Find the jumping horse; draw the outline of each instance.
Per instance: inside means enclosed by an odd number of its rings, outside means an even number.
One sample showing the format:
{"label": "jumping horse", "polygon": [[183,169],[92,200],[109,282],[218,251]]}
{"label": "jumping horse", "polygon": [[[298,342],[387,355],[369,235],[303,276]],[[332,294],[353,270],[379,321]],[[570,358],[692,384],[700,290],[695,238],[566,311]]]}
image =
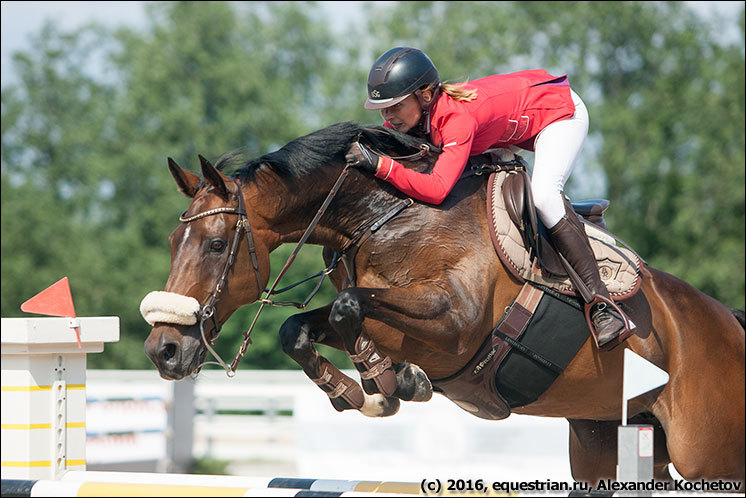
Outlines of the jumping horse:
{"label": "jumping horse", "polygon": [[[200,155],[203,180],[169,160],[168,165],[180,191],[192,200],[170,237],[171,269],[163,294],[188,307],[183,320],[157,314],[144,348],[164,379],[180,379],[199,370],[223,323],[240,307],[261,300],[270,278],[270,253],[282,244],[302,242],[323,246],[330,279],[339,293],[327,306],[293,315],[280,328],[283,349],[328,396],[336,410],[356,409],[371,417],[394,414],[401,401],[428,401],[434,382],[452,376],[470,362],[523,286],[500,262],[490,239],[485,204],[487,186],[484,177],[476,174],[462,179],[439,207],[413,201],[370,174],[344,165],[345,150],[357,139],[419,171],[430,171],[439,151],[415,138],[382,128],[339,123],[294,140],[278,150],[247,162],[230,177],[220,171],[228,161],[221,158],[214,166]],[[629,401],[630,424],[642,422],[655,426],[655,479],[670,480],[669,461],[685,479],[724,479],[744,482],[744,337],[743,312],[729,308],[672,275],[643,264],[640,293],[645,304],[633,317],[637,330],[622,346],[605,353],[587,339],[547,390],[531,403],[511,408],[517,414],[568,418],[571,470],[575,480],[592,483],[615,478],[616,431],[621,415],[623,351],[628,348],[667,372],[670,382]],[[348,377],[315,350],[316,343],[347,351],[360,373],[361,384]],[[251,339],[247,336],[229,371],[234,370]],[[346,265],[335,265],[338,254],[351,254]]]}

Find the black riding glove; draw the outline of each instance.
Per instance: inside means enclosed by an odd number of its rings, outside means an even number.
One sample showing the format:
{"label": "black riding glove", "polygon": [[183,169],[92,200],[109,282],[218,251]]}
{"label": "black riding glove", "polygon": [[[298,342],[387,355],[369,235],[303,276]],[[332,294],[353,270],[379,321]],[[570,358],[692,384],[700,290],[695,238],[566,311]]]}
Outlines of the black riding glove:
{"label": "black riding glove", "polygon": [[346,163],[351,166],[359,168],[374,174],[377,172],[379,161],[379,156],[374,153],[369,149],[355,141],[350,147],[345,157]]}

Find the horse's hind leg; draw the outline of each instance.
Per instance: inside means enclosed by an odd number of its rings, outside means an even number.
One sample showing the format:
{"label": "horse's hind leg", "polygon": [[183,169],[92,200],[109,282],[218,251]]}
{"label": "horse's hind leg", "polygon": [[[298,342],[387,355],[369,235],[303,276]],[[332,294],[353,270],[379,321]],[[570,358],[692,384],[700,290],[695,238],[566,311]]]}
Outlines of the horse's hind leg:
{"label": "horse's hind leg", "polygon": [[599,481],[607,479],[614,480],[616,475],[617,444],[615,427],[619,426],[616,422],[568,419],[569,425],[569,452],[572,478],[577,482],[586,482],[595,488]]}
{"label": "horse's hind leg", "polygon": [[369,416],[391,416],[398,411],[399,399],[380,396],[367,396],[356,382],[347,376],[317,352],[313,342],[322,343],[342,349],[336,334],[328,325],[329,306],[292,316],[284,322],[280,330],[280,335],[283,351],[300,365],[308,377],[324,391],[337,411],[356,409]]}
{"label": "horse's hind leg", "polygon": [[[569,434],[569,451],[572,476],[574,480],[588,483],[595,488],[600,480],[616,480],[616,467],[618,458],[617,447],[618,421],[605,421],[568,419],[570,427]],[[654,478],[659,481],[672,481],[668,466],[671,461],[666,448],[666,437],[660,422],[649,414],[643,414],[629,419],[630,424],[652,425],[654,429]]]}

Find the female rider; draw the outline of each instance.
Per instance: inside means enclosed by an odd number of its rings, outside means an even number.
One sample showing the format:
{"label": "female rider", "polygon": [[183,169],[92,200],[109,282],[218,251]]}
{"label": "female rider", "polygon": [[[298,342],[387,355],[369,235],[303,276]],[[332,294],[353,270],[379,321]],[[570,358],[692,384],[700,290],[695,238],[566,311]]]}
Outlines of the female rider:
{"label": "female rider", "polygon": [[366,109],[379,109],[386,126],[402,132],[426,137],[443,150],[429,174],[418,173],[389,158],[379,156],[357,142],[350,147],[346,159],[351,165],[369,171],[415,199],[437,205],[446,198],[464,170],[469,156],[480,154],[491,148],[515,146],[535,152],[531,185],[536,209],[555,247],[565,258],[594,297],[590,316],[599,347],[608,343],[625,330],[624,321],[603,302],[611,298],[599,275],[597,265],[583,226],[566,200],[563,190],[587,135],[589,119],[585,104],[570,88],[566,75],[553,76],[540,69],[495,75],[455,85],[441,83],[436,67],[424,52],[410,47],[396,47],[387,51],[376,60],[369,73]]}

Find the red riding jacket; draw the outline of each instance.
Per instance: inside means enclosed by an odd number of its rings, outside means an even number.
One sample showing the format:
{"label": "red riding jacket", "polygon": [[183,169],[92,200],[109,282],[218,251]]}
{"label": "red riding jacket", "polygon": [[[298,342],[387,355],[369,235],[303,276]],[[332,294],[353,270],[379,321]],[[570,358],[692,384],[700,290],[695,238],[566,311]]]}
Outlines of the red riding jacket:
{"label": "red riding jacket", "polygon": [[[533,142],[538,133],[551,123],[572,117],[575,111],[566,74],[557,78],[542,70],[529,70],[506,74],[498,74],[469,82],[468,87],[476,89],[478,97],[471,101],[457,101],[445,93],[441,94],[431,108],[427,125],[431,142],[443,149],[430,174],[423,174],[407,168],[392,159],[384,158],[376,176],[387,181],[411,197],[432,204],[440,204],[449,193],[464,170],[469,156],[480,154],[491,148],[514,145],[529,150],[533,150]],[[392,127],[387,121],[383,126]]]}

